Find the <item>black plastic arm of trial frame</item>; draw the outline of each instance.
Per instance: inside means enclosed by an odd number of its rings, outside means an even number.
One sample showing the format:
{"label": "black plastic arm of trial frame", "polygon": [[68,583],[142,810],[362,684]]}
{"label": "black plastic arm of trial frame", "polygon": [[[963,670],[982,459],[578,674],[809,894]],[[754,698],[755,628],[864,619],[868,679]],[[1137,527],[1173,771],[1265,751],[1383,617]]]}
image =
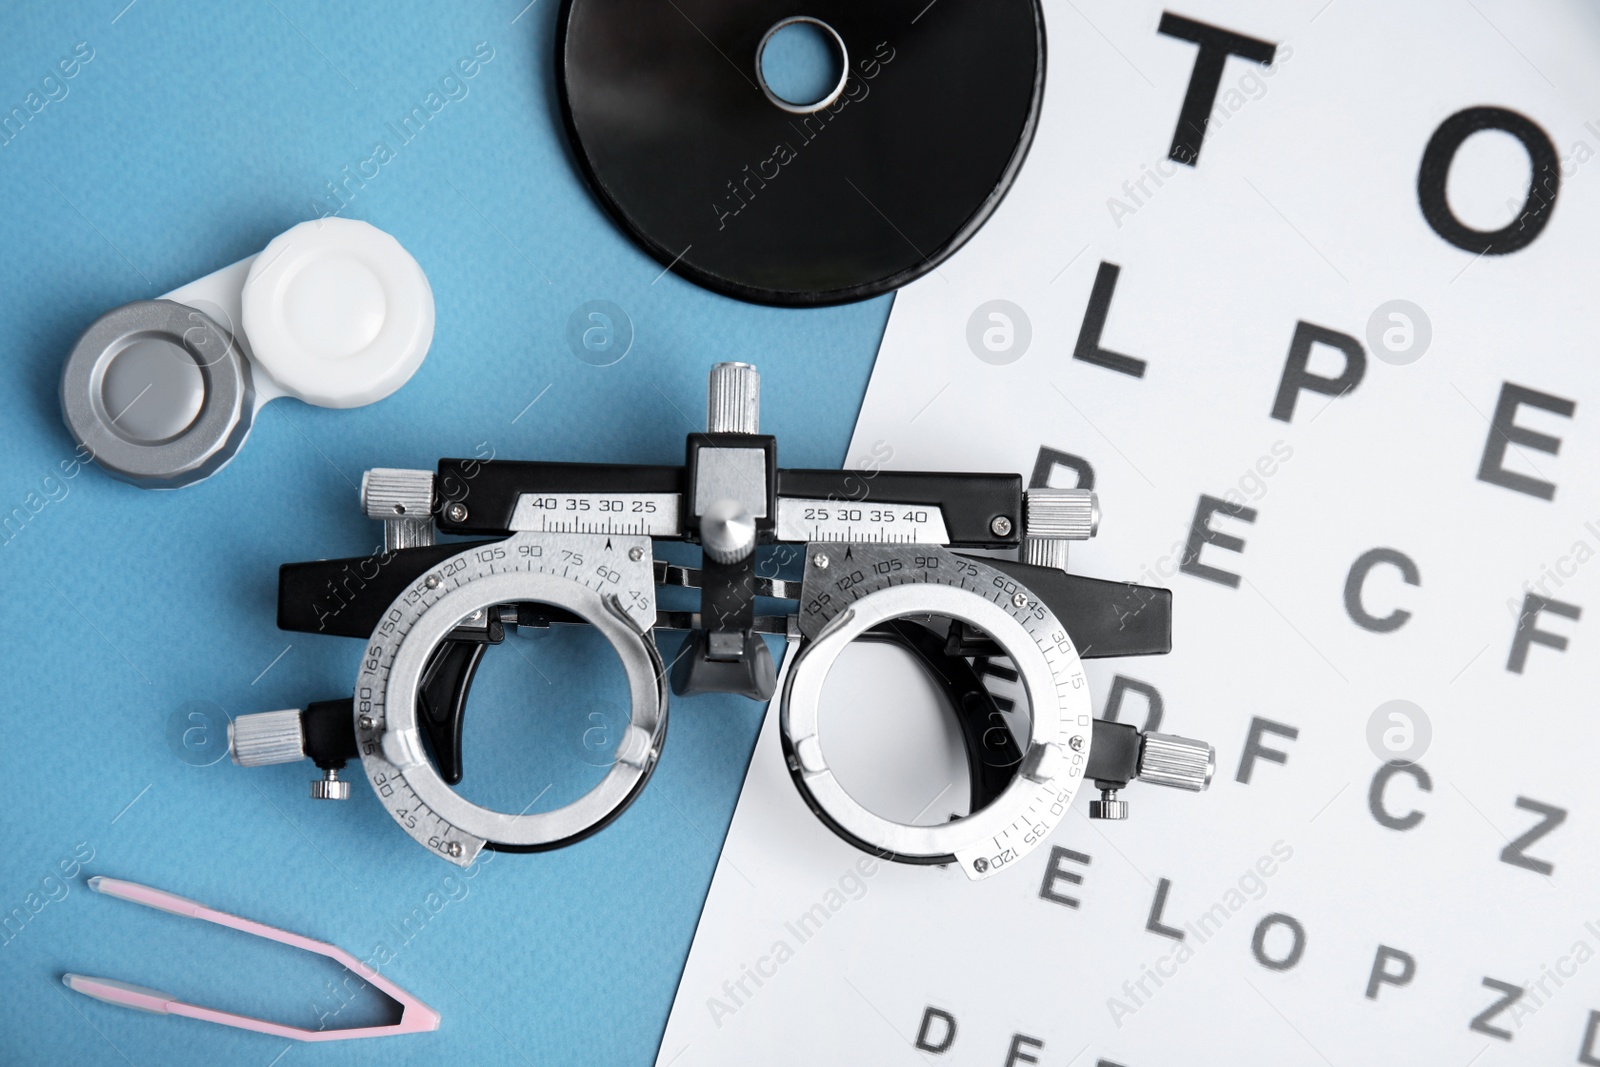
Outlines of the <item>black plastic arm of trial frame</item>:
{"label": "black plastic arm of trial frame", "polygon": [[310,703],[301,714],[303,752],[321,769],[341,769],[350,761],[360,757],[353,717],[353,698],[346,698]]}
{"label": "black plastic arm of trial frame", "polygon": [[[1016,548],[1023,532],[1023,483],[1017,474],[779,469],[776,475],[776,493],[783,497],[829,500],[863,505],[924,505],[941,507],[953,547]],[[505,535],[509,529],[518,499],[523,493],[687,493],[688,475],[685,467],[512,461],[444,459],[438,463],[436,524],[441,532],[464,535]],[[463,504],[465,516],[452,521],[448,504]],[[996,526],[1007,531],[1004,536],[995,534]]]}
{"label": "black plastic arm of trial frame", "polygon": [[1097,718],[1093,721],[1090,754],[1085,772],[1085,778],[1096,782],[1102,788],[1120,788],[1137,777],[1139,756],[1144,737],[1134,726]]}
{"label": "black plastic arm of trial frame", "polygon": [[[1062,623],[1082,659],[1168,654],[1171,650],[1172,593],[1169,589],[1084,577],[1053,568],[985,557],[982,562],[1016,579],[1018,592],[1039,598]],[[983,638],[959,641],[953,628],[951,653],[1001,655],[997,646]]]}

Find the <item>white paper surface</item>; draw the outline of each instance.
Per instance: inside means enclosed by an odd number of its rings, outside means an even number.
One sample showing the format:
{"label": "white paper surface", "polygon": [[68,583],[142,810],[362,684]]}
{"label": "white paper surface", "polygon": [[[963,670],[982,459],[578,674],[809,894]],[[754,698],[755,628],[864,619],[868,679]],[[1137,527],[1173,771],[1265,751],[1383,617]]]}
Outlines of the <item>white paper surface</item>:
{"label": "white paper surface", "polygon": [[[1086,793],[1051,840],[1005,876],[974,884],[954,870],[876,864],[832,836],[805,808],[781,763],[775,713],[768,716],[661,1049],[660,1064],[1425,1064],[1600,1063],[1600,874],[1596,636],[1600,601],[1600,163],[1600,14],[1580,3],[1199,1],[1169,11],[1279,45],[1274,72],[1230,58],[1197,166],[1166,162],[1197,47],[1156,31],[1164,9],[1155,3],[1048,1],[1049,77],[1042,123],[1026,167],[1000,210],[964,250],[898,296],[851,449],[851,462],[891,454],[891,469],[1033,471],[1043,446],[1087,460],[1105,513],[1098,540],[1072,548],[1073,571],[1174,589],[1174,652],[1168,657],[1090,663],[1098,708],[1119,674],[1160,691],[1163,729],[1217,745],[1217,780],[1203,796],[1132,786],[1128,823],[1089,823]],[[1440,238],[1419,209],[1418,165],[1437,126],[1476,104],[1507,108],[1538,123],[1561,157],[1562,182],[1546,226],[1519,252],[1477,256]],[[1463,223],[1492,230],[1512,219],[1528,188],[1528,155],[1507,133],[1469,138],[1449,174],[1448,201]],[[1299,390],[1288,422],[1272,417],[1298,323],[1357,338],[1365,374],[1341,397]],[[1576,405],[1569,413],[1522,404],[1514,424],[1561,439],[1558,452],[1522,441],[1505,450],[1503,469],[1556,486],[1553,500],[1478,477],[1506,382]],[[1072,357],[1102,262],[1120,267],[1099,347],[1145,362],[1141,378]],[[1254,522],[1218,513],[1209,526],[1245,545],[1204,544],[1197,562],[1240,577],[1236,588],[1179,569],[1203,495],[1253,509]],[[1395,721],[1374,713],[1393,699],[1413,702],[1412,736],[1432,735],[1416,766],[1374,786]],[[1359,626],[1345,604],[1352,565],[1380,547],[1412,564],[1378,563],[1359,590],[1367,615],[1411,614],[1386,633]],[[1516,672],[1514,639],[1529,590],[1556,602],[1530,623],[1539,633]],[[1338,349],[1314,345],[1306,372],[1333,380],[1347,367]],[[1245,755],[1257,719],[1297,731],[1257,733],[1284,761]],[[1127,694],[1121,718],[1142,726],[1145,702]],[[1402,321],[1377,312],[1395,299],[1422,310]]]}

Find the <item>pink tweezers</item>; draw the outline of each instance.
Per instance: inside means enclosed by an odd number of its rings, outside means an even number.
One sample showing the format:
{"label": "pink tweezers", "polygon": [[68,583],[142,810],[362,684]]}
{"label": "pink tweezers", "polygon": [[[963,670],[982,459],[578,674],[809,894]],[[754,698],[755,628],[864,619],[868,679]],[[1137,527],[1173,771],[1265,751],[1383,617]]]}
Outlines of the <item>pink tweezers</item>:
{"label": "pink tweezers", "polygon": [[70,989],[105,1002],[154,1013],[184,1016],[255,1032],[302,1041],[328,1041],[436,1031],[440,1024],[439,1013],[335,945],[212,909],[197,902],[159,889],[98,875],[87,880],[94,891],[185,917],[199,919],[329,957],[356,973],[402,1006],[402,1018],[392,1025],[331,1030],[310,1030],[189,1004],[161,992],[110,979],[66,973],[61,980]]}

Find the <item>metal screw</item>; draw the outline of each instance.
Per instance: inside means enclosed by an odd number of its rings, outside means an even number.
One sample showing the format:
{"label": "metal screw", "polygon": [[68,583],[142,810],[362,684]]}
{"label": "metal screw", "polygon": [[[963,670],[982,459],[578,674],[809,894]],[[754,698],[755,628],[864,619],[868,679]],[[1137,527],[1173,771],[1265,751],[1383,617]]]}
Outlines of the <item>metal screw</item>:
{"label": "metal screw", "polygon": [[375,722],[373,718],[369,715],[361,715],[358,719],[358,725],[361,730],[365,731],[369,731],[374,728]]}
{"label": "metal screw", "polygon": [[829,557],[825,554],[819,552],[813,556],[812,563],[819,569],[827,569],[830,562]]}
{"label": "metal screw", "polygon": [[429,575],[425,580],[426,587],[430,589],[435,589],[439,587],[441,583],[441,579],[436,575]]}
{"label": "metal screw", "polygon": [[460,842],[456,841],[448,842],[446,850],[450,857],[455,858],[459,858],[463,852],[463,848]]}
{"label": "metal screw", "polygon": [[1023,593],[1019,592],[1013,595],[1012,602],[1016,608],[1024,608],[1028,606],[1028,597]]}
{"label": "metal screw", "polygon": [[322,779],[313,780],[310,784],[310,795],[313,799],[342,801],[348,799],[350,794],[350,784],[340,779],[336,768],[326,768]]}
{"label": "metal screw", "polygon": [[1117,799],[1118,790],[1114,788],[1101,788],[1101,800],[1091,801],[1089,814],[1091,819],[1116,821],[1127,819],[1129,812],[1128,803]]}
{"label": "metal screw", "polygon": [[1006,537],[1011,534],[1013,527],[1011,520],[1005,516],[997,516],[992,521],[990,527],[993,534],[998,537]]}
{"label": "metal screw", "polygon": [[447,506],[445,513],[448,521],[459,524],[465,522],[468,516],[468,511],[465,505],[458,502]]}
{"label": "metal screw", "polygon": [[644,550],[637,546],[630,549],[628,554],[631,561],[638,562],[644,558]]}

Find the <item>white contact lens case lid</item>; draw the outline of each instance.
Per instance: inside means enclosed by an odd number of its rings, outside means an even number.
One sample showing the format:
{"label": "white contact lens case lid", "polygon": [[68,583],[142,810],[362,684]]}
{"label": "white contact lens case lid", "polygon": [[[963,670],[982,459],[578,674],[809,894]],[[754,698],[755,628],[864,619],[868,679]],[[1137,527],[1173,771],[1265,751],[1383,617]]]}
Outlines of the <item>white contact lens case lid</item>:
{"label": "white contact lens case lid", "polygon": [[364,222],[333,217],[301,223],[275,238],[252,262],[241,295],[241,324],[256,366],[287,394],[323,407],[344,408],[361,406],[385,398],[410,379],[427,353],[434,329],[434,305],[430,286],[419,265],[392,236]]}

